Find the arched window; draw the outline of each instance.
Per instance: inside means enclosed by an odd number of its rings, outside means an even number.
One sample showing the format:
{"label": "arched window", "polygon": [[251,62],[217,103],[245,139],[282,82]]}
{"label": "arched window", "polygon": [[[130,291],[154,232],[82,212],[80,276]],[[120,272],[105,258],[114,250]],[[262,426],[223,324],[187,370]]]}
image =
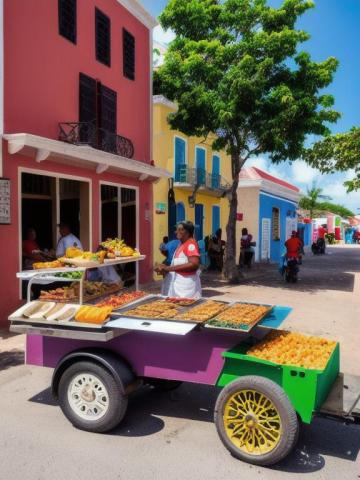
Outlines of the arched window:
{"label": "arched window", "polygon": [[178,202],[176,206],[176,221],[178,222],[185,221],[185,207],[183,203],[182,202]]}
{"label": "arched window", "polygon": [[272,207],[272,238],[275,242],[280,240],[280,209],[276,207]]}

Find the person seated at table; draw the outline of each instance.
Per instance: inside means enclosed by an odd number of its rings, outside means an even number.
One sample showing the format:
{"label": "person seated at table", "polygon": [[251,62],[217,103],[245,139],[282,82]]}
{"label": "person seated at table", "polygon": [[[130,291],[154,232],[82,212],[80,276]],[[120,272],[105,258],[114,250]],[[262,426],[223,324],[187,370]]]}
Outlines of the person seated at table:
{"label": "person seated at table", "polygon": [[35,229],[30,226],[26,231],[25,239],[22,244],[23,268],[26,270],[33,268],[33,263],[38,262],[48,261],[50,257],[47,253],[42,251],[37,241],[37,235]]}

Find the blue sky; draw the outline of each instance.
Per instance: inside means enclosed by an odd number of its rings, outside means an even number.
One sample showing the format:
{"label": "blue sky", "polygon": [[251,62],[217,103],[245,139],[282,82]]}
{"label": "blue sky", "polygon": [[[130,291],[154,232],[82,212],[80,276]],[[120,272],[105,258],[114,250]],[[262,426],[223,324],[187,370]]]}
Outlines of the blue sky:
{"label": "blue sky", "polygon": [[[331,56],[335,56],[339,60],[340,64],[333,83],[326,91],[333,94],[336,100],[335,108],[342,113],[342,117],[337,124],[331,127],[334,132],[342,132],[360,123],[360,0],[315,0],[315,8],[307,12],[299,22],[299,26],[310,33],[311,39],[303,45],[303,49],[310,52],[314,60],[319,61]],[[333,198],[334,202],[345,204],[355,210],[360,207],[360,192],[347,196],[342,185],[344,179],[351,177],[351,172],[347,175],[342,174],[322,176],[317,172],[300,162],[296,162],[291,166],[284,164],[273,166],[269,164],[265,158],[251,161],[252,163],[294,182],[304,189],[315,179],[319,185],[324,187]],[[146,9],[154,16],[158,16],[167,4],[167,0],[141,0]],[[269,0],[269,4],[276,6],[280,4],[282,0]],[[157,38],[166,38],[158,28],[156,34]]]}

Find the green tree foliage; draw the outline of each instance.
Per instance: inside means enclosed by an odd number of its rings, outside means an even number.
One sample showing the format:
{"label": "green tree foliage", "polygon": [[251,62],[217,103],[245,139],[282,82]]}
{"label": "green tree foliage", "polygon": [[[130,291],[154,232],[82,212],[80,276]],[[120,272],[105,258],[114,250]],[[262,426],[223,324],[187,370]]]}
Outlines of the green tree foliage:
{"label": "green tree foliage", "polygon": [[348,132],[329,136],[313,145],[312,148],[305,150],[304,159],[324,173],[333,173],[337,171],[341,171],[354,170],[354,179],[345,182],[348,192],[360,189],[360,127],[355,127]]}
{"label": "green tree foliage", "polygon": [[[307,189],[307,195],[301,198],[299,204],[300,207],[310,212],[310,218],[313,218],[317,216],[320,216],[325,213],[330,212],[345,218],[348,217],[353,217],[354,213],[345,207],[341,205],[330,202],[331,198],[326,195],[322,195],[323,189],[316,186],[314,183],[311,189]],[[328,200],[326,201],[319,201],[321,200]]]}
{"label": "green tree foliage", "polygon": [[178,103],[178,111],[169,117],[170,126],[188,135],[206,136],[212,132],[217,134],[218,139],[213,146],[214,150],[225,149],[232,159],[232,178],[230,208],[227,230],[227,244],[224,273],[229,280],[237,282],[238,272],[236,265],[236,234],[237,192],[239,172],[249,157],[261,154],[268,154],[272,161],[295,160],[301,155],[307,134],[325,135],[329,133],[327,122],[335,122],[340,115],[332,109],[333,97],[319,93],[331,83],[338,64],[337,60],[331,57],[321,62],[313,62],[308,54],[298,47],[309,38],[308,33],[296,28],[296,22],[301,15],[313,6],[313,2],[306,0],[284,0],[279,8],[270,8],[265,0],[170,0],[159,20],[165,29],[170,28],[177,34],[176,39],[171,44],[162,67],[155,73],[154,86],[155,91]]}

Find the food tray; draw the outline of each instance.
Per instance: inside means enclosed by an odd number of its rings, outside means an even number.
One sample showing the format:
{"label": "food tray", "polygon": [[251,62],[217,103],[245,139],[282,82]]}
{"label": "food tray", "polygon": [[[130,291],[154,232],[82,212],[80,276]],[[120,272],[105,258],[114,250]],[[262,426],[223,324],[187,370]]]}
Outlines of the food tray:
{"label": "food tray", "polygon": [[[33,303],[38,301],[34,301],[24,305],[11,315],[8,319],[12,322],[21,322],[22,324],[47,326],[74,327],[84,328],[99,329],[103,328],[104,324],[95,324],[76,322],[75,323],[74,316],[70,321],[63,321],[49,320],[42,317],[36,318],[29,318],[23,317],[22,313],[27,308]],[[63,306],[64,310],[68,308],[76,308],[75,315],[77,311],[81,306],[77,304],[68,303]],[[50,302],[53,303],[61,303],[59,302]]]}
{"label": "food tray", "polygon": [[72,259],[62,258],[61,262],[63,263],[77,267],[81,267],[94,268],[98,267],[100,264],[101,263],[97,261],[87,260],[80,260]]}
{"label": "food tray", "polygon": [[[158,300],[163,300],[167,298],[160,295],[150,295],[145,298],[131,304],[127,304],[124,308],[117,309],[112,312],[124,318],[125,317],[131,319],[151,321],[167,321],[183,323],[203,323],[203,321],[200,322],[195,320],[184,320],[176,318],[165,318],[141,317],[127,315],[127,311],[134,309],[152,302]],[[188,311],[206,301],[205,299],[200,299],[190,306],[184,307],[178,307],[179,314],[184,313]],[[225,301],[221,303],[226,303]]]}
{"label": "food tray", "polygon": [[204,324],[205,328],[219,329],[224,330],[249,332],[253,328],[273,311],[274,307],[273,305],[259,303],[253,302],[234,302],[229,306],[230,308],[237,305],[250,305],[266,307],[269,309],[262,315],[251,323],[237,324],[233,324],[224,320],[217,321],[216,317],[207,321],[205,325]]}

